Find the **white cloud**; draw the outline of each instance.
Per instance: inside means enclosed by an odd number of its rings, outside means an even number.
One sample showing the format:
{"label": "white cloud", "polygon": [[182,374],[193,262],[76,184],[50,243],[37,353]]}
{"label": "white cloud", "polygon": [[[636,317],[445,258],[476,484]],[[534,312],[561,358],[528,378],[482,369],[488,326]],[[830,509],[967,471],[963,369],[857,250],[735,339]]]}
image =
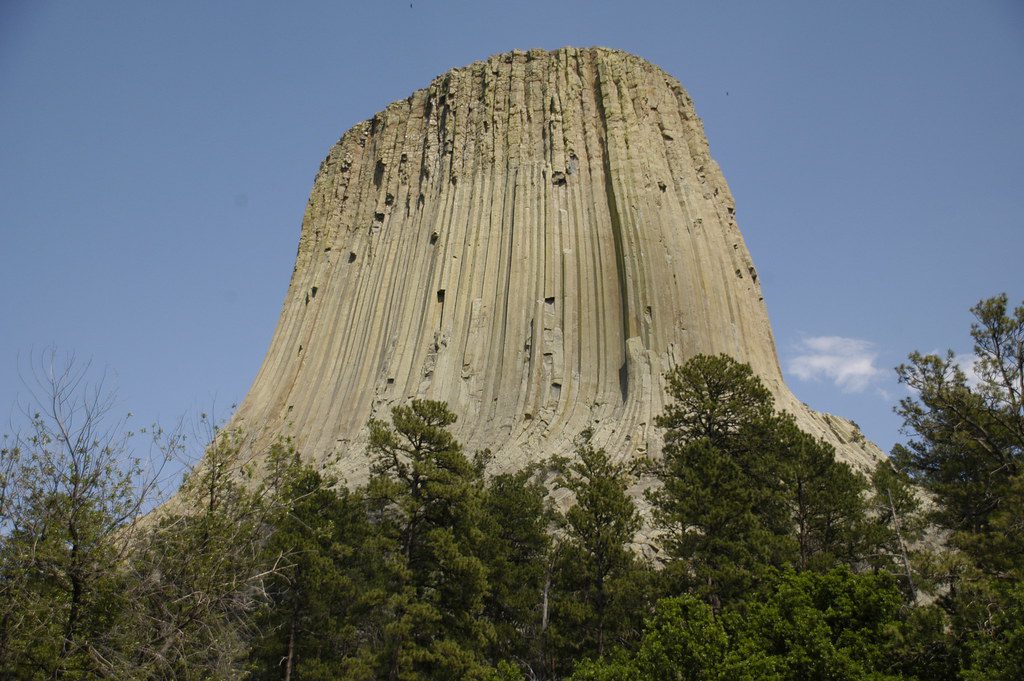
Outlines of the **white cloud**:
{"label": "white cloud", "polygon": [[874,365],[878,355],[874,350],[874,344],[865,340],[833,336],[806,337],[797,347],[799,353],[788,362],[788,370],[800,380],[831,380],[844,392],[862,392],[884,373]]}
{"label": "white cloud", "polygon": [[976,365],[978,358],[974,353],[966,353],[964,354],[956,354],[953,360],[965,374],[967,386],[973,389],[977,388],[981,382],[981,377],[976,369]]}

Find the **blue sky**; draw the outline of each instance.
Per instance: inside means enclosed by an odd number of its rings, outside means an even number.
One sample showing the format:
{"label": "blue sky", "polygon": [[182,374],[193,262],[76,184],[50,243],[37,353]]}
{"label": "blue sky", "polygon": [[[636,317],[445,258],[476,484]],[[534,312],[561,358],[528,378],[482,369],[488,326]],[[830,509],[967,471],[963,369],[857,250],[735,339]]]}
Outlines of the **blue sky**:
{"label": "blue sky", "polygon": [[638,53],[678,77],[693,99],[736,200],[739,223],[759,271],[784,370],[794,392],[811,406],[852,418],[885,450],[901,438],[892,406],[904,393],[891,371],[912,349],[969,351],[969,306],[1002,290],[1017,304],[1024,291],[1024,2],[940,2],[445,2],[426,0],[349,3],[136,2],[52,3],[6,0],[0,4],[0,417],[25,395],[19,377],[32,355],[54,345],[107,370],[119,387],[119,406],[139,425],[212,409],[225,417],[253,380],[271,338],[292,268],[302,214],[318,164],[343,131],[451,68],[512,48],[603,45]]}

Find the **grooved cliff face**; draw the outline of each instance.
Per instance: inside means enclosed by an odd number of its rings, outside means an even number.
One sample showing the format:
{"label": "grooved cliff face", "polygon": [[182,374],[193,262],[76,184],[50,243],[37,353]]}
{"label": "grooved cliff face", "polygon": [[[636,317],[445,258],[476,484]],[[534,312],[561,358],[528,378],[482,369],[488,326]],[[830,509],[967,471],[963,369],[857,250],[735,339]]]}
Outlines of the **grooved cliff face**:
{"label": "grooved cliff face", "polygon": [[783,383],[757,275],[736,223],[734,201],[709,148],[690,98],[674,78],[635,56],[607,49],[512,52],[454,70],[345,133],[320,166],[303,222],[295,269],[271,348],[233,423],[252,431],[291,434],[308,459],[340,454],[340,472],[352,483],[366,479],[365,424],[372,416],[386,417],[391,406],[416,396],[447,401],[460,418],[454,432],[470,449],[490,447],[501,469],[569,451],[578,432],[590,429],[594,442],[621,457],[657,455],[661,444],[653,420],[666,403],[663,373],[696,353],[726,353],[751,365],[804,428],[833,442],[844,460],[866,465],[880,455],[847,421],[814,413],[799,403]]}

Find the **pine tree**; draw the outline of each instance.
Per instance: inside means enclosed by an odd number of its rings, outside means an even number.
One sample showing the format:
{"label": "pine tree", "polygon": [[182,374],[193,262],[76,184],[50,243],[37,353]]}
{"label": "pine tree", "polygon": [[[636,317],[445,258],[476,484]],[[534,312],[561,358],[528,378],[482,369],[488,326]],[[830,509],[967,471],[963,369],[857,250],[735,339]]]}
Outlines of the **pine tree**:
{"label": "pine tree", "polygon": [[975,319],[970,332],[975,344],[971,378],[952,350],[943,355],[911,353],[908,363],[896,368],[899,379],[914,391],[897,409],[913,439],[896,453],[895,461],[934,497],[930,519],[946,532],[948,549],[936,560],[945,587],[938,601],[944,611],[948,645],[944,657],[961,662],[961,679],[1016,678],[1024,667],[1023,626],[1020,585],[1024,576],[1024,385],[1024,304],[1010,311],[1006,294],[981,301],[971,309]]}
{"label": "pine tree", "polygon": [[672,402],[655,422],[665,430],[664,459],[653,468],[662,485],[648,492],[666,563],[664,576],[673,594],[693,589],[718,609],[725,603],[751,591],[766,566],[783,565],[792,555],[792,521],[782,483],[782,455],[776,434],[782,423],[773,414],[773,398],[749,367],[724,355],[714,356],[698,355],[666,375]]}
{"label": "pine tree", "polygon": [[823,571],[840,564],[851,565],[859,561],[866,551],[867,531],[867,517],[864,496],[868,482],[847,464],[836,461],[834,447],[801,431],[790,417],[779,418],[774,437],[777,446],[784,495],[789,507],[797,549],[794,566],[801,571],[811,569]]}
{"label": "pine tree", "polygon": [[692,443],[675,446],[665,453],[665,461],[657,471],[663,485],[648,493],[665,563],[663,575],[669,593],[695,592],[700,594],[717,608],[748,593],[756,585],[759,574],[769,565],[779,563],[775,558],[780,535],[767,527],[757,513],[758,505],[767,494],[752,483],[736,460],[713,446],[704,438]]}
{"label": "pine tree", "polygon": [[772,396],[748,366],[725,356],[698,355],[668,374],[669,394],[675,399],[655,422],[665,430],[664,460],[652,467],[661,484],[648,492],[666,563],[664,574],[670,593],[693,591],[708,600],[716,611],[756,589],[767,569],[791,565],[800,570],[824,570],[838,564],[855,564],[863,554],[867,524],[863,496],[867,481],[847,465],[836,461],[833,447],[801,431],[790,416],[775,413]]}
{"label": "pine tree", "polygon": [[269,527],[270,535],[267,550],[282,566],[269,577],[265,586],[268,602],[256,620],[256,630],[261,633],[250,654],[252,678],[272,680],[354,678],[363,642],[363,633],[373,614],[365,597],[379,556],[375,555],[370,537],[372,533],[362,499],[330,477],[326,477],[310,466],[302,464],[293,451],[279,453],[289,460],[280,463],[283,475]]}
{"label": "pine tree", "polygon": [[392,410],[393,427],[379,421],[370,422],[370,451],[374,459],[372,477],[366,492],[372,519],[378,531],[393,542],[394,564],[386,567],[392,575],[388,601],[382,605],[392,614],[383,632],[384,642],[379,659],[380,673],[388,679],[477,678],[486,673],[484,651],[490,632],[483,614],[487,589],[486,568],[478,555],[481,517],[480,480],[483,471],[466,457],[460,445],[446,429],[455,422],[455,415],[441,402],[416,400]]}
{"label": "pine tree", "polygon": [[505,660],[515,660],[529,673],[535,674],[541,667],[541,638],[545,620],[544,598],[551,550],[551,538],[549,532],[552,516],[547,500],[547,490],[543,482],[543,470],[531,467],[518,472],[495,475],[487,481],[483,499],[484,511],[483,537],[481,554],[488,571],[488,591],[484,603],[484,614],[494,629],[488,657],[495,663]]}
{"label": "pine tree", "polygon": [[892,458],[879,462],[872,474],[869,502],[872,512],[872,518],[868,530],[868,542],[872,549],[868,553],[868,561],[876,571],[884,569],[900,576],[904,590],[911,602],[917,597],[917,586],[911,562],[912,547],[923,537],[926,525],[921,512],[921,501],[908,476],[896,466],[893,460],[905,459],[905,449],[901,445],[895,445]]}
{"label": "pine tree", "polygon": [[553,572],[551,625],[547,633],[550,668],[555,672],[571,669],[571,661],[584,656],[601,656],[614,645],[630,645],[638,636],[646,603],[648,571],[631,546],[640,525],[640,517],[627,490],[630,482],[627,465],[613,463],[605,451],[583,442],[576,450],[572,460],[560,462],[561,471],[555,486],[573,493],[574,503],[560,519],[561,536]]}
{"label": "pine tree", "polygon": [[773,397],[748,365],[738,362],[725,354],[715,356],[697,355],[666,374],[667,391],[674,400],[666,406],[665,413],[656,419],[656,424],[665,430],[666,445],[684,444],[705,438],[711,446],[728,451],[747,447],[755,425],[769,422],[773,414]]}
{"label": "pine tree", "polygon": [[1017,582],[1000,595],[1000,606],[987,621],[985,626],[970,634],[967,646],[971,661],[970,668],[963,671],[960,677],[965,681],[1014,681],[1024,678],[1024,584]]}
{"label": "pine tree", "polygon": [[915,392],[901,402],[897,412],[903,417],[905,428],[915,435],[900,462],[938,501],[934,520],[952,532],[951,543],[971,555],[980,569],[993,576],[1019,579],[1024,561],[1024,440],[1024,304],[1008,311],[1006,294],[978,302],[971,310],[976,320],[970,329],[974,344],[976,382],[971,382],[952,351],[943,356],[911,353],[908,363],[897,367],[898,378]]}

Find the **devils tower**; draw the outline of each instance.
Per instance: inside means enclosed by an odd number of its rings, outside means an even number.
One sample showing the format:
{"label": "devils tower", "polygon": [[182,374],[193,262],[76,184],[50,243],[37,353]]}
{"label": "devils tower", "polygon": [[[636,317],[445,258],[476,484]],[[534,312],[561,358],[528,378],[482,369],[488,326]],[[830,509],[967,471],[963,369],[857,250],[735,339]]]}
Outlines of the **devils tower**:
{"label": "devils tower", "polygon": [[366,424],[371,417],[387,418],[391,406],[415,398],[443,400],[460,416],[453,431],[469,450],[489,447],[496,467],[507,469],[568,451],[582,430],[617,457],[658,456],[662,442],[653,421],[667,403],[663,373],[697,353],[725,353],[750,364],[802,428],[835,444],[839,458],[864,467],[881,455],[848,420],[816,413],[797,401],[783,381],[757,273],[737,225],[735,203],[709,147],[692,102],[677,80],[639,57],[603,48],[513,51],[451,71],[345,133],[320,165],[303,220],[295,267],[269,352],[232,425],[266,435],[290,434],[307,459],[339,456],[339,472],[354,484],[367,477]]}

